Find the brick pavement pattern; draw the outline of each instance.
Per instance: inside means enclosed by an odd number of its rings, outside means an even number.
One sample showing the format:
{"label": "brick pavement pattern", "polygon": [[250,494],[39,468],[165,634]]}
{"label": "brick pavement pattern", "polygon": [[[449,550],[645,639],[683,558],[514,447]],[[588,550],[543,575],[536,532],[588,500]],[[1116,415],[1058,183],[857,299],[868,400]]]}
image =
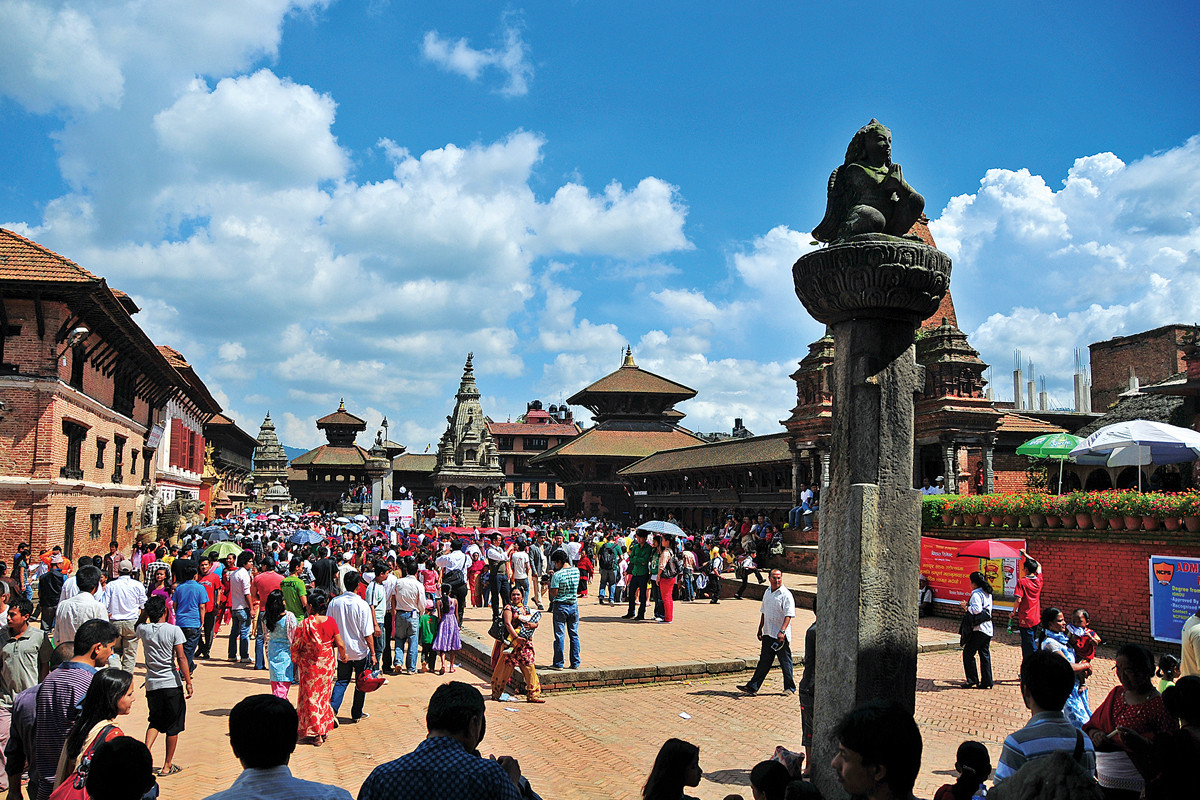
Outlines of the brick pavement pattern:
{"label": "brick pavement pattern", "polygon": [[[757,697],[744,697],[735,687],[745,676],[558,693],[539,707],[518,702],[487,704],[488,731],[481,752],[513,755],[545,800],[598,800],[612,798],[636,800],[662,741],[675,735],[698,744],[705,778],[694,793],[703,800],[718,800],[733,792],[749,798],[748,774],[754,763],[770,757],[777,744],[799,751],[800,723],[797,699],[783,696],[778,670],[773,671]],[[993,691],[962,690],[961,652],[955,649],[924,654],[918,660],[917,719],[924,735],[925,752],[917,788],[917,796],[929,798],[940,784],[953,781],[954,754],[960,742],[971,737],[985,743],[996,763],[1004,736],[1027,721],[1016,680],[1020,649],[1015,634],[1000,633],[992,648],[997,684]],[[388,685],[367,697],[368,720],[335,729],[324,748],[299,745],[290,766],[299,778],[337,784],[355,794],[371,768],[412,750],[425,735],[424,714],[428,699],[437,684],[455,678],[472,683],[487,695],[487,677],[461,668],[455,675],[393,676]],[[197,800],[230,785],[241,771],[228,746],[227,717],[232,706],[246,694],[270,691],[266,673],[214,659],[196,669],[196,695],[188,706],[188,728],[181,736],[176,761],[185,768],[180,774],[160,779],[164,799]],[[751,654],[758,604],[744,600],[693,611],[685,605],[673,626],[585,621],[601,612],[584,611],[584,665],[592,659],[650,660],[705,653],[718,641]],[[1095,708],[1115,683],[1111,650],[1102,649],[1091,683],[1091,701]],[[125,732],[141,738],[146,720],[145,698],[140,693],[131,717],[121,720]],[[923,620],[922,639],[947,638],[956,626],[951,619]],[[539,650],[548,652],[551,637],[539,634]],[[156,765],[162,763],[162,737],[154,750]],[[802,610],[796,624],[805,627],[812,615]],[[617,653],[606,653],[599,643],[606,638]],[[703,612],[720,611],[719,618]]]}

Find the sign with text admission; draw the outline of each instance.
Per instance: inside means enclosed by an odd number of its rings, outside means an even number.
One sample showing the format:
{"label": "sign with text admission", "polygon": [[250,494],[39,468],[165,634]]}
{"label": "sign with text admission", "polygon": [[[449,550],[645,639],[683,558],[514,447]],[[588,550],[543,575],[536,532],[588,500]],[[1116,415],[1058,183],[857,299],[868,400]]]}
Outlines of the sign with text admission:
{"label": "sign with text admission", "polygon": [[1149,560],[1150,606],[1151,637],[1159,641],[1180,643],[1182,625],[1200,606],[1200,559],[1174,556],[1150,555]]}
{"label": "sign with text admission", "polygon": [[[968,598],[972,589],[969,579],[970,572],[979,571],[986,577],[993,590],[993,608],[1012,611],[1016,581],[1019,576],[1017,558],[990,559],[958,557],[958,550],[972,542],[968,540],[953,540],[921,537],[921,572],[927,579],[936,603],[955,604]],[[996,538],[1016,549],[1024,549],[1027,543],[1024,539]]]}

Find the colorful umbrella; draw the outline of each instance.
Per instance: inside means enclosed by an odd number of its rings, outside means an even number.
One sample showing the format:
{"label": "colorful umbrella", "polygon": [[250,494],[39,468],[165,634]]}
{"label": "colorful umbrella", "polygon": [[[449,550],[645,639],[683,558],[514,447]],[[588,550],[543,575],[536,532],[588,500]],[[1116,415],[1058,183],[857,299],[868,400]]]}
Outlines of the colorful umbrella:
{"label": "colorful umbrella", "polygon": [[987,559],[1020,558],[1020,552],[1004,542],[993,539],[987,539],[973,542],[959,549],[956,557],[971,557]]}
{"label": "colorful umbrella", "polygon": [[203,551],[206,556],[222,559],[231,554],[236,555],[244,551],[244,548],[237,544],[227,541],[223,541],[211,545]]}
{"label": "colorful umbrella", "polygon": [[1017,454],[1033,458],[1047,458],[1060,460],[1058,492],[1061,494],[1062,487],[1063,467],[1062,462],[1069,458],[1071,452],[1083,439],[1066,433],[1057,433],[1039,436],[1024,443],[1015,450]]}

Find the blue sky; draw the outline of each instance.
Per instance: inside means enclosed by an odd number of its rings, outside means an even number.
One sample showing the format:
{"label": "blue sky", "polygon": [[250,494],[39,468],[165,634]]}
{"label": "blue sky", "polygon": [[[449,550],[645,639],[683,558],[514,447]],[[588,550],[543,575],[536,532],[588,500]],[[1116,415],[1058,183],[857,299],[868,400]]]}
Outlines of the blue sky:
{"label": "blue sky", "polygon": [[1033,359],[1053,398],[1068,403],[1073,347],[1166,323],[1200,321],[1200,117],[1196,4],[1012,4],[975,7],[959,3],[436,3],[257,0],[162,2],[0,0],[0,221],[103,275],[142,304],[137,319],[154,339],[183,351],[235,419],[252,434],[269,408],[285,443],[308,448],[321,440],[312,423],[342,398],[374,428],[386,413],[393,437],[418,452],[439,438],[467,350],[473,350],[486,412],[499,419],[520,414],[532,398],[555,403],[618,365],[627,342],[641,365],[698,389],[684,423],[702,431],[728,429],[737,415],[756,433],[774,432],[796,400],[789,373],[822,329],[805,315],[790,285],[790,269],[824,210],[823,184],[855,130],[875,116],[894,130],[894,157],[925,198],[936,239],[956,259],[952,286],[961,326],[994,369],[997,394],[1006,397],[1014,348]]}

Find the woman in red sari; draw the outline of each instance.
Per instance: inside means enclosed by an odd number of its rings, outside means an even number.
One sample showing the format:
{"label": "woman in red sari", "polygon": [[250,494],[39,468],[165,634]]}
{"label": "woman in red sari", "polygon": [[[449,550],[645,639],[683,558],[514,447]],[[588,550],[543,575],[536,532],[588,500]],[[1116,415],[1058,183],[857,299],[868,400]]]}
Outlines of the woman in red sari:
{"label": "woman in red sari", "polygon": [[325,615],[329,600],[321,590],[314,590],[308,597],[308,615],[296,628],[291,647],[291,653],[299,690],[297,710],[299,716],[298,735],[300,739],[312,738],[314,746],[323,745],[335,724],[335,717],[330,702],[336,675],[335,650],[344,661],[345,649],[335,621]]}
{"label": "woman in red sari", "polygon": [[480,586],[480,577],[486,569],[486,563],[480,554],[476,553],[473,556],[473,562],[467,570],[472,602],[473,607],[478,608],[485,605]]}

